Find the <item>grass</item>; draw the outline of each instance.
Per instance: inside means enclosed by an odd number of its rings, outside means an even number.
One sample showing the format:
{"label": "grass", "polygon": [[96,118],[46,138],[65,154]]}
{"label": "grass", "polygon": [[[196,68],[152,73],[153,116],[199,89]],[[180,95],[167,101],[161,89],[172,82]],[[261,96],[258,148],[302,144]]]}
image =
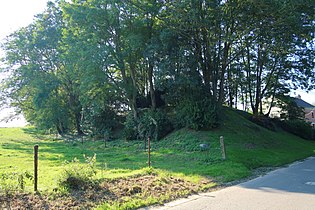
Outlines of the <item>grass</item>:
{"label": "grass", "polygon": [[[260,167],[269,167],[283,165],[315,154],[315,143],[297,137],[280,130],[276,132],[265,129],[249,121],[232,110],[226,110],[220,128],[208,131],[197,131],[182,129],[174,132],[161,141],[152,143],[152,165],[159,176],[173,176],[180,177],[192,182],[197,183],[206,178],[214,179],[218,183],[227,182],[243,178],[251,175],[253,169]],[[56,139],[52,136],[42,135],[32,128],[0,128],[0,174],[4,172],[25,171],[33,172],[33,148],[34,144],[39,144],[39,191],[51,193],[57,187],[57,181],[64,168],[65,161],[70,161],[77,158],[84,163],[84,155],[89,156],[96,154],[96,165],[98,172],[94,179],[112,179],[143,175],[148,173],[147,162],[147,153],[143,148],[143,142],[118,140],[107,142],[107,148],[101,140],[97,141],[87,140],[82,144],[80,139],[65,140],[61,139]],[[160,199],[150,197],[145,200],[141,199],[128,199],[121,205],[117,203],[111,205],[124,209],[133,208],[154,203],[158,203]],[[220,136],[224,136],[227,153],[227,160],[222,162],[221,157],[219,140]],[[210,144],[210,149],[206,151],[200,151],[199,144]],[[31,191],[33,184],[29,181],[26,185],[26,191]],[[216,185],[207,183],[209,187]],[[104,208],[110,204],[103,204]]]}

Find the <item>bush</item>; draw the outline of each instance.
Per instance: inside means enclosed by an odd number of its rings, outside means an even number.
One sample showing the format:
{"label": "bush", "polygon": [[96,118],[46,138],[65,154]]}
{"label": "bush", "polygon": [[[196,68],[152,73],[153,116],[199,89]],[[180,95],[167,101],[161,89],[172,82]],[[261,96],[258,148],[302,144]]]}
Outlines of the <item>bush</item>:
{"label": "bush", "polygon": [[210,98],[206,96],[200,97],[191,97],[185,98],[180,102],[176,108],[176,114],[175,123],[178,128],[185,127],[192,128],[190,129],[198,130],[206,128],[213,128],[218,126],[217,108],[214,102]]}
{"label": "bush", "polygon": [[306,122],[302,120],[285,120],[283,121],[279,120],[275,120],[275,121],[279,127],[288,132],[298,136],[304,139],[311,140],[315,140],[314,137],[314,129]]}
{"label": "bush", "polygon": [[138,131],[137,126],[138,128],[138,122],[135,120],[134,119],[132,113],[128,113],[128,114],[125,121],[124,126],[124,132],[123,130],[124,135],[127,140],[133,140],[138,139]]}
{"label": "bush", "polygon": [[100,109],[94,108],[90,110],[86,111],[85,112],[85,119],[83,124],[83,128],[88,131],[93,132],[91,133],[95,136],[103,136],[106,132],[109,136],[111,132],[111,131],[117,127],[119,126],[119,120],[120,120],[116,113],[111,109],[107,107]]}
{"label": "bush", "polygon": [[272,120],[271,118],[261,116],[257,117],[255,116],[251,116],[249,119],[249,120],[258,125],[265,128],[270,130],[272,131],[276,131],[276,126]]}
{"label": "bush", "polygon": [[[195,71],[184,71],[180,74],[176,75],[176,77],[168,80],[160,84],[161,88],[162,89],[166,90],[163,96],[167,105],[168,106],[173,108],[173,123],[176,128],[181,128],[185,127],[190,128],[196,130],[213,128],[218,126],[218,116],[219,112],[218,108],[222,105],[218,105],[216,98],[210,92],[208,87],[204,85],[203,80],[199,72]],[[195,61],[192,61],[191,65],[195,65]]]}
{"label": "bush", "polygon": [[95,165],[96,161],[96,156],[95,153],[93,157],[88,157],[84,156],[85,160],[85,163],[81,163],[78,159],[74,158],[71,162],[67,162],[64,170],[59,180],[58,181],[58,185],[65,188],[69,190],[74,190],[85,189],[89,186],[94,184],[93,179],[93,177],[96,173]]}
{"label": "bush", "polygon": [[16,191],[22,191],[25,189],[25,185],[27,180],[32,180],[33,178],[33,176],[28,172],[5,172],[0,174],[0,192],[8,194],[9,193]]}
{"label": "bush", "polygon": [[168,134],[172,131],[173,131],[173,127],[171,123],[166,114],[161,110],[155,110],[157,111],[150,110],[146,110],[142,115],[140,118],[139,127],[139,132],[141,136],[145,137],[150,136],[156,140],[158,140],[162,138]]}
{"label": "bush", "polygon": [[134,120],[131,114],[128,115],[126,119],[124,132],[126,139],[130,139],[129,140],[133,139],[146,138],[150,135],[153,139],[158,140],[162,138],[172,131],[173,131],[173,127],[170,120],[168,119],[167,115],[163,110],[159,109],[155,110],[156,111],[149,109],[145,109],[140,112],[137,120]]}

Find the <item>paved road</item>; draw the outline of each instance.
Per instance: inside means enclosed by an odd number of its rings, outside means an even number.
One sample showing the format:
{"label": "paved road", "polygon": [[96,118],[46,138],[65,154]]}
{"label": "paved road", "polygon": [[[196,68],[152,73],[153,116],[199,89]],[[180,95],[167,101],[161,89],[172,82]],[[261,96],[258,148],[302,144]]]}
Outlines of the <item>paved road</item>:
{"label": "paved road", "polygon": [[149,208],[146,209],[171,210],[315,210],[315,157],[310,157],[304,161],[291,164],[289,167],[276,170],[266,175],[241,184],[223,189],[218,191],[192,196],[188,198],[168,203],[161,207]]}

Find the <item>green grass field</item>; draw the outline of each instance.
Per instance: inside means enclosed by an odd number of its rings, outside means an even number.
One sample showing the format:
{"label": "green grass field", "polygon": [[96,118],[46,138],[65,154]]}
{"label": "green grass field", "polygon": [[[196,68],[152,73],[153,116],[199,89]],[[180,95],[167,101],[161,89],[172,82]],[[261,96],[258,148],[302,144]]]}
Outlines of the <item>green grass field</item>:
{"label": "green grass field", "polygon": [[[182,129],[172,133],[161,141],[152,143],[152,166],[158,174],[167,174],[183,178],[196,183],[205,178],[210,178],[219,183],[232,181],[249,176],[254,168],[263,167],[280,166],[315,154],[315,142],[306,141],[295,136],[281,131],[274,132],[261,127],[247,120],[232,110],[227,110],[220,128],[209,131],[194,131],[186,129]],[[143,147],[143,141],[132,141],[116,140],[108,142],[106,148],[102,140],[93,141],[85,139],[83,145],[80,138],[70,140],[56,139],[52,136],[40,135],[34,128],[0,128],[0,173],[28,171],[33,174],[33,148],[34,144],[39,144],[39,190],[48,193],[57,187],[57,181],[64,169],[65,161],[70,161],[76,158],[84,162],[84,156],[92,156],[96,153],[96,167],[99,171],[94,178],[99,179],[105,178],[109,179],[132,176],[145,173],[147,169],[147,153]],[[221,161],[219,137],[224,136],[227,154],[227,160]],[[210,145],[210,151],[201,151],[199,146],[202,142]],[[31,191],[32,184],[30,180],[26,185],[26,191]]]}

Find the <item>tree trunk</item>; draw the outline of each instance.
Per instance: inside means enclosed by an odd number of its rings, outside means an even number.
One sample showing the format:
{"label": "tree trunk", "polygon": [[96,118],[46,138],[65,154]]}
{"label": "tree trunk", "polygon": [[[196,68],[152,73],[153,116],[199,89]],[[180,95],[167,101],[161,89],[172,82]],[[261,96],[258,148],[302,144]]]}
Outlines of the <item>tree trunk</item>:
{"label": "tree trunk", "polygon": [[[128,104],[133,114],[134,119],[137,119],[138,116],[137,113],[136,101],[137,91],[135,84],[136,84],[134,68],[133,69],[133,64],[134,63],[130,62],[130,72],[132,81],[131,85],[129,79],[127,76],[126,71],[126,67],[125,62],[122,51],[122,46],[120,30],[118,28],[117,30],[114,39],[116,45],[115,50],[116,48],[118,66],[122,75],[123,82],[125,87],[124,88],[127,94],[128,102]],[[119,18],[117,18],[117,22],[120,23]]]}
{"label": "tree trunk", "polygon": [[148,80],[149,80],[150,95],[151,99],[151,106],[152,110],[155,110],[156,108],[156,100],[154,87],[153,82],[153,65],[149,62]]}
{"label": "tree trunk", "polygon": [[55,122],[56,129],[59,135],[63,136],[65,133],[65,129],[62,123],[62,120],[61,122],[58,118],[56,124]]}
{"label": "tree trunk", "polygon": [[246,67],[246,74],[247,90],[248,96],[246,93],[246,98],[249,97],[249,100],[252,111],[253,109],[253,114],[255,114],[254,110],[255,110],[254,102],[252,92],[251,77],[251,73],[250,56],[250,50],[248,46],[246,46],[246,60],[245,58],[245,54],[243,57],[243,61]]}
{"label": "tree trunk", "polygon": [[61,128],[57,125],[56,124],[56,129],[59,135],[63,136],[64,133],[63,132]]}
{"label": "tree trunk", "polygon": [[269,116],[271,112],[271,110],[273,106],[275,95],[272,96],[272,102],[271,100],[270,106],[268,111],[265,115],[266,117],[270,117]]}
{"label": "tree trunk", "polygon": [[138,117],[138,115],[136,103],[137,94],[137,90],[135,71],[135,67],[133,62],[130,58],[129,66],[130,64],[130,73],[132,81],[131,90],[132,88],[130,106],[133,113],[134,120],[135,119],[139,118]]}
{"label": "tree trunk", "polygon": [[269,110],[268,111],[266,115],[268,118],[271,112],[271,110],[273,106],[274,101],[277,88],[278,81],[279,77],[279,73],[276,75],[275,84],[273,84],[273,85],[272,100],[270,104]]}
{"label": "tree trunk", "polygon": [[223,52],[223,56],[221,69],[220,82],[219,97],[218,101],[221,105],[223,103],[224,93],[224,85],[225,79],[224,77],[226,72],[228,60],[230,44],[226,42],[224,44]]}
{"label": "tree trunk", "polygon": [[75,115],[75,119],[77,134],[79,135],[83,135],[84,133],[81,128],[81,118],[82,116],[80,112],[76,112]]}
{"label": "tree trunk", "polygon": [[[154,87],[153,80],[153,74],[154,66],[153,61],[154,55],[152,55],[148,57],[148,74],[149,86],[151,102],[151,106],[152,110],[155,110],[156,108],[156,100]],[[153,26],[153,20],[150,18],[147,22],[147,27],[149,32],[149,36],[148,37],[150,41],[150,44],[152,44]]]}
{"label": "tree trunk", "polygon": [[264,66],[263,59],[262,50],[262,46],[260,45],[258,49],[257,67],[256,70],[256,89],[255,104],[254,109],[253,111],[254,115],[258,116],[259,114],[259,108],[261,109],[260,111],[262,111],[262,94],[261,92],[262,78],[263,64]]}

